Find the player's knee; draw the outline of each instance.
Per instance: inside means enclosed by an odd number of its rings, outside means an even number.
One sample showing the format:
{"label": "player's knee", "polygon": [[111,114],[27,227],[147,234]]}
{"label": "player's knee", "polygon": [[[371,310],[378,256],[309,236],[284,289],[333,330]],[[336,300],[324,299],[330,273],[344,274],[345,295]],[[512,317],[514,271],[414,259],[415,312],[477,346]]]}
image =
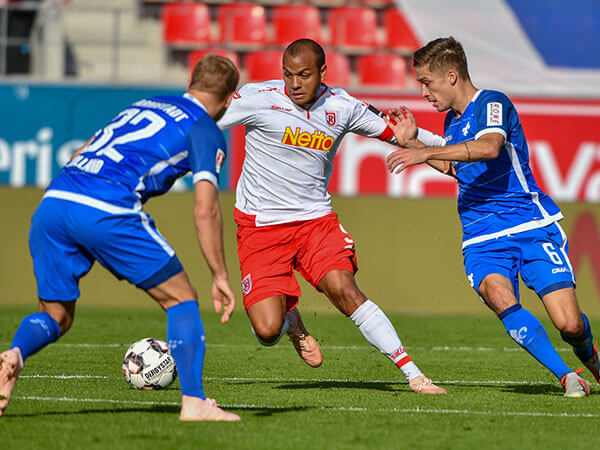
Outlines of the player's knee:
{"label": "player's knee", "polygon": [[263,321],[253,325],[254,332],[258,339],[261,344],[266,345],[274,345],[279,340],[281,332],[281,326],[282,324],[275,321]]}
{"label": "player's knee", "polygon": [[342,284],[336,287],[331,293],[332,298],[337,307],[345,314],[349,316],[366,300],[355,284],[345,283],[347,284]]}
{"label": "player's knee", "polygon": [[581,335],[584,331],[585,327],[583,321],[577,320],[577,317],[572,319],[566,319],[561,322],[557,326],[560,332],[568,336],[577,336]]}

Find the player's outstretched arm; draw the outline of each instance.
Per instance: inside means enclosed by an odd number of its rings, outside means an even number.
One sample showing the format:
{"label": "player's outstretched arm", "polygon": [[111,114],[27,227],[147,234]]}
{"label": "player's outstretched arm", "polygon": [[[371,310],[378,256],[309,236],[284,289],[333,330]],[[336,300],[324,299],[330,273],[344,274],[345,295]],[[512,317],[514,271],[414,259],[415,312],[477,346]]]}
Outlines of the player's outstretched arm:
{"label": "player's outstretched arm", "polygon": [[212,294],[215,310],[219,314],[224,311],[220,322],[224,323],[228,321],[235,308],[235,297],[228,280],[228,275],[224,256],[223,233],[223,224],[217,189],[210,181],[202,180],[194,184],[195,198],[194,215],[198,241],[205,258],[213,276]]}

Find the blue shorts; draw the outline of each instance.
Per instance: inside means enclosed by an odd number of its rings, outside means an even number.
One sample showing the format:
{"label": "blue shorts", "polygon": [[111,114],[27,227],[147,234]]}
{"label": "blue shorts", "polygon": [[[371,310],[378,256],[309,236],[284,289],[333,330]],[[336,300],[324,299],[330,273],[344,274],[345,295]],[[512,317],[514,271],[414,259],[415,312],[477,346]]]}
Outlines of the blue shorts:
{"label": "blue shorts", "polygon": [[152,288],[181,272],[183,268],[174,251],[155,227],[153,219],[143,212],[115,214],[78,203],[54,198],[44,198],[32,218],[29,242],[38,289],[38,296],[41,300],[54,301],[73,301],[79,297],[79,279],[90,270],[95,260],[110,271],[119,279],[124,279],[145,290]]}
{"label": "blue shorts", "polygon": [[517,300],[519,298],[518,273],[528,288],[534,290],[540,298],[549,293],[562,288],[575,287],[575,276],[568,255],[568,241],[564,232],[558,223],[554,223],[545,227],[506,236],[476,244],[470,245],[463,250],[464,263],[468,280],[478,294],[481,282],[488,274],[497,273],[511,280]]}

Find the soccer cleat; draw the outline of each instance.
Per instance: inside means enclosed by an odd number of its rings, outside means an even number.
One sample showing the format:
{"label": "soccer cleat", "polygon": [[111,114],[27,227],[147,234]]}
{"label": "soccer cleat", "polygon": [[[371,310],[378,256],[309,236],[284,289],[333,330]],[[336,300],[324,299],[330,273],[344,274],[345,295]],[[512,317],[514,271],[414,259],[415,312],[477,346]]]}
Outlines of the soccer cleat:
{"label": "soccer cleat", "polygon": [[578,375],[585,369],[581,368],[574,372],[570,372],[565,375],[561,378],[561,383],[565,389],[565,393],[564,396],[573,398],[584,397],[589,396],[590,392],[589,385],[586,380]]}
{"label": "soccer cleat", "polygon": [[238,415],[227,412],[218,407],[216,401],[207,397],[205,400],[197,397],[183,396],[182,402],[182,406],[179,419],[182,421],[240,421],[241,419]]}
{"label": "soccer cleat", "polygon": [[16,350],[8,350],[0,354],[0,416],[2,416],[10,400],[11,394],[15,386],[19,374],[23,367],[23,363],[20,351]]}
{"label": "soccer cleat", "polygon": [[413,392],[417,393],[428,394],[447,394],[446,390],[434,384],[433,384],[432,380],[428,378],[424,374],[409,380],[409,385]]}
{"label": "soccer cleat", "polygon": [[290,340],[301,358],[309,365],[315,368],[320,366],[323,360],[323,356],[321,348],[318,342],[308,332],[304,326],[299,312],[296,307],[287,312],[287,317],[290,319],[291,325],[290,329],[287,333]]}
{"label": "soccer cleat", "polygon": [[598,345],[594,344],[593,348],[594,352],[592,356],[588,361],[584,362],[584,364],[587,368],[593,375],[597,382],[600,383],[600,362],[598,354]]}

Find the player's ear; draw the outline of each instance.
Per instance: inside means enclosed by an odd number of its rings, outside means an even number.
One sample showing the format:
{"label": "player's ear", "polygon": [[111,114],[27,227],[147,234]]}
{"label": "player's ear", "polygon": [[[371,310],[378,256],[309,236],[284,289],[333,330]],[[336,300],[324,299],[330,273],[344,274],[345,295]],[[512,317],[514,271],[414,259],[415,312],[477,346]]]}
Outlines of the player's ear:
{"label": "player's ear", "polygon": [[457,83],[458,79],[458,75],[456,71],[455,70],[451,70],[447,72],[447,79],[450,85],[454,86]]}
{"label": "player's ear", "polygon": [[327,66],[325,63],[320,69],[320,77],[322,83],[325,79],[327,72]]}

